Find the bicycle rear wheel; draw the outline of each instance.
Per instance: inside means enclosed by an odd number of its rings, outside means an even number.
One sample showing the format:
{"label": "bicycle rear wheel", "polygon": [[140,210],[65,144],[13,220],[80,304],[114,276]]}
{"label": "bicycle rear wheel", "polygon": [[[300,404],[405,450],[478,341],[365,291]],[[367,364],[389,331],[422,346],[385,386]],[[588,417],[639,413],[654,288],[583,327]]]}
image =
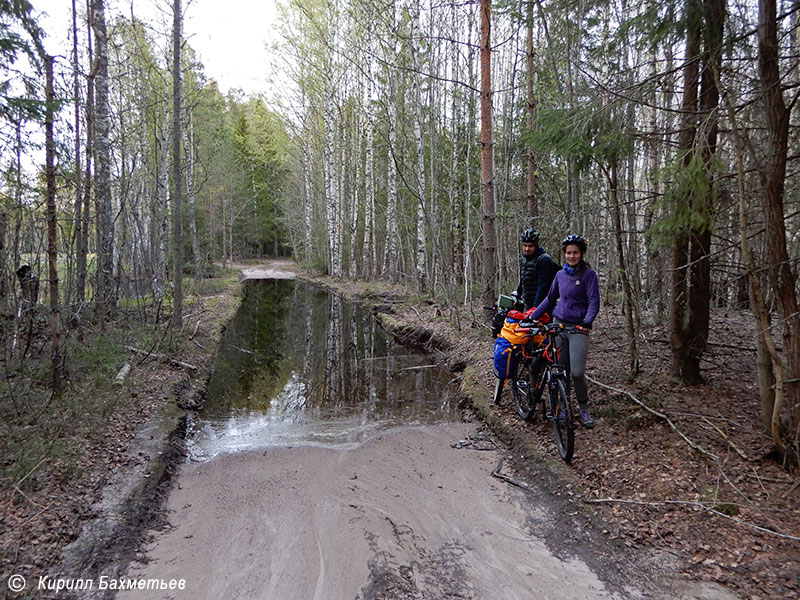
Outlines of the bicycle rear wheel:
{"label": "bicycle rear wheel", "polygon": [[554,437],[560,457],[567,463],[572,460],[574,449],[574,428],[572,408],[563,378],[558,376],[551,383],[549,387],[552,420],[554,428]]}
{"label": "bicycle rear wheel", "polygon": [[506,378],[499,378],[496,380],[496,384],[493,395],[493,400],[494,404],[499,404],[505,384]]}
{"label": "bicycle rear wheel", "polygon": [[537,398],[534,389],[534,383],[531,374],[532,364],[530,360],[521,360],[517,366],[515,375],[511,382],[512,395],[514,396],[515,406],[519,417],[526,421],[532,420],[535,415],[536,402]]}

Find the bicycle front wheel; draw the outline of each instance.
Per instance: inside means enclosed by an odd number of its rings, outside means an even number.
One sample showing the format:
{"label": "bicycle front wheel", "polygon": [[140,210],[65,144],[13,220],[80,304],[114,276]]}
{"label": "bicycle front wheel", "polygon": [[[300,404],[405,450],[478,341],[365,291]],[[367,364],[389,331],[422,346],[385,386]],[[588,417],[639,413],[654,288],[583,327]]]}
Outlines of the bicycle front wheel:
{"label": "bicycle front wheel", "polygon": [[574,429],[572,409],[563,378],[559,377],[552,380],[549,388],[551,409],[555,440],[560,457],[567,463],[572,460],[574,449]]}

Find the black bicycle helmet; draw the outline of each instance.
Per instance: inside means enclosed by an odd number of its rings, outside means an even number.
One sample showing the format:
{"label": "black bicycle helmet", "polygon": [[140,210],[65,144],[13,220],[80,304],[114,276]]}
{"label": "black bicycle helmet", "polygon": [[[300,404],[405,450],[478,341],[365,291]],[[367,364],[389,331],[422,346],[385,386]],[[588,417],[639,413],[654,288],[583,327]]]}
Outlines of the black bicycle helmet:
{"label": "black bicycle helmet", "polygon": [[524,243],[532,243],[537,244],[541,233],[532,228],[528,228],[523,231],[520,236],[520,241]]}
{"label": "black bicycle helmet", "polygon": [[587,243],[586,239],[582,236],[578,234],[570,234],[562,240],[561,246],[563,251],[568,245],[577,245],[583,254],[585,254],[587,250]]}

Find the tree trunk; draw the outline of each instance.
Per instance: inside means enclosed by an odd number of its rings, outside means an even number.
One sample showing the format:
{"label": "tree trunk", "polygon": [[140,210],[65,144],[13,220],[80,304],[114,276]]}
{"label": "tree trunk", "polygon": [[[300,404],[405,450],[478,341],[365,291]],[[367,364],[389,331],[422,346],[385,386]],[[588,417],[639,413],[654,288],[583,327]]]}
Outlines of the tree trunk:
{"label": "tree trunk", "polygon": [[59,283],[57,266],[58,262],[55,163],[55,150],[54,129],[55,107],[53,88],[53,59],[50,55],[45,58],[46,72],[46,118],[45,129],[46,151],[47,209],[48,258],[49,268],[49,292],[50,312],[49,319],[51,342],[52,372],[52,389],[54,398],[58,398],[62,395],[63,389],[62,363],[60,345]]}
{"label": "tree trunk", "polygon": [[169,141],[168,133],[169,119],[168,109],[165,103],[163,115],[161,133],[159,137],[160,155],[158,166],[157,183],[157,195],[154,213],[154,219],[156,224],[155,235],[152,246],[152,254],[156,257],[155,261],[153,279],[153,292],[155,301],[160,304],[162,302],[167,280],[167,270],[169,227]]}
{"label": "tree trunk", "polygon": [[[672,377],[689,384],[702,382],[699,371],[699,356],[694,353],[696,361],[690,358],[689,342],[685,324],[689,291],[688,287],[690,262],[689,233],[680,229],[673,244],[670,319],[670,338],[672,353]],[[683,71],[684,85],[682,104],[684,119],[679,139],[679,151],[682,155],[683,164],[687,167],[691,163],[696,134],[696,115],[698,107],[700,36],[701,18],[699,0],[686,0],[686,20],[687,24],[685,62]]]}
{"label": "tree trunk", "polygon": [[[526,122],[528,131],[532,131],[535,117],[535,102],[533,86],[534,80],[533,20],[533,8],[534,0],[527,0],[526,28],[527,32],[526,43],[526,90],[527,94],[526,113]],[[531,145],[526,146],[526,200],[527,214],[531,224],[536,223],[538,215],[538,204],[535,192],[535,162],[534,151]]]}
{"label": "tree trunk", "polygon": [[[329,273],[335,277],[341,277],[341,252],[339,224],[339,217],[340,203],[338,186],[339,182],[335,150],[336,146],[334,132],[335,117],[333,92],[332,91],[326,101],[325,120],[325,181],[327,225],[329,256]],[[331,74],[328,74],[330,80]]]}
{"label": "tree trunk", "polygon": [[203,279],[203,270],[202,259],[199,247],[197,231],[194,186],[194,160],[192,154],[192,146],[191,126],[184,101],[182,101],[182,118],[184,155],[185,159],[186,185],[188,203],[189,229],[190,239],[192,248],[194,269],[194,278],[197,282]]}
{"label": "tree trunk", "polygon": [[[765,225],[766,229],[768,272],[782,324],[784,377],[782,395],[789,411],[788,445],[782,449],[785,465],[796,463],[800,455],[800,311],[796,289],[796,282],[786,244],[786,232],[784,218],[784,188],[785,184],[790,112],[785,103],[780,79],[779,62],[780,58],[775,0],[759,0],[759,23],[758,30],[759,70],[766,112],[768,137],[767,153],[759,173],[764,195]],[[777,395],[771,425],[774,440],[780,426],[781,404]]]}
{"label": "tree trunk", "polygon": [[783,401],[783,373],[782,362],[771,336],[771,318],[751,248],[748,232],[748,197],[745,186],[745,168],[742,154],[745,142],[739,128],[735,111],[734,102],[729,96],[727,104],[728,113],[734,136],[739,199],[738,206],[739,235],[742,261],[746,270],[748,298],[757,329],[757,369],[761,411],[765,431],[772,437],[775,446],[785,455],[785,446],[779,426],[779,414],[775,413],[776,404],[780,407]]}
{"label": "tree trunk", "polygon": [[696,196],[692,212],[704,216],[699,225],[691,226],[690,234],[689,294],[685,338],[688,342],[684,365],[688,367],[689,383],[703,380],[700,374],[700,361],[705,350],[709,332],[711,289],[710,264],[711,238],[711,227],[715,193],[711,174],[713,158],[716,154],[718,125],[719,90],[717,83],[721,67],[723,29],[725,18],[724,0],[703,0],[703,13],[704,49],[699,101],[699,109],[703,119],[701,133],[694,139],[702,160],[705,176],[709,183],[707,193]]}
{"label": "tree trunk", "polygon": [[367,74],[366,131],[365,187],[365,215],[363,248],[364,274],[369,280],[375,276],[376,265],[377,261],[374,237],[375,203],[374,176],[374,124],[372,104],[373,89],[372,76],[372,59],[368,57]]}
{"label": "tree trunk", "polygon": [[[95,157],[94,143],[95,133],[94,116],[95,112],[94,81],[95,76],[93,70],[87,75],[87,92],[85,113],[86,117],[86,163],[84,173],[83,214],[75,216],[82,221],[82,235],[78,239],[78,251],[76,263],[77,279],[77,298],[79,302],[84,302],[87,277],[87,263],[89,236],[90,209],[92,188],[92,167]],[[87,13],[89,26],[87,32],[87,49],[89,66],[94,64],[92,40],[91,35],[94,18],[91,4],[92,0],[87,0]]]}
{"label": "tree trunk", "polygon": [[312,248],[313,207],[312,180],[312,154],[307,140],[303,140],[303,163],[302,167],[303,171],[304,187],[304,251],[303,255],[306,263],[310,263],[313,257]]}
{"label": "tree trunk", "polygon": [[95,37],[95,117],[96,135],[95,139],[96,155],[96,218],[97,240],[97,288],[95,297],[98,315],[102,323],[108,317],[109,313],[116,305],[113,275],[114,226],[112,216],[111,178],[110,117],[110,109],[108,91],[109,82],[107,46],[108,46],[104,8],[104,0],[92,0],[92,24]]}
{"label": "tree trunk", "polygon": [[182,17],[181,0],[173,0],[173,87],[172,142],[173,196],[172,200],[173,216],[173,296],[173,308],[172,323],[176,330],[180,330],[182,323],[183,293],[182,288],[183,266],[184,261],[183,252],[183,238],[182,234],[183,224],[182,206],[183,201],[181,165],[181,125],[182,103],[183,98],[181,49],[182,41]]}
{"label": "tree trunk", "polygon": [[[83,187],[81,157],[81,129],[80,106],[80,75],[78,45],[78,34],[76,1],[72,0],[73,63],[74,126],[74,134],[75,138],[74,151],[75,155],[74,159],[75,163],[74,177],[75,181],[75,196],[73,217],[74,227],[74,241],[76,257],[76,290],[78,290],[81,276],[81,271],[85,271],[86,257],[84,253],[81,261],[81,250],[83,246],[83,239],[84,230],[82,216]],[[78,303],[83,303],[83,291],[79,290]]]}
{"label": "tree trunk", "polygon": [[[387,180],[386,251],[386,271],[391,281],[396,282],[398,278],[398,246],[397,191],[397,166],[395,156],[397,145],[397,93],[395,79],[396,75],[391,72],[391,67],[387,66],[387,75],[389,82],[387,87],[389,96],[386,101],[388,106],[388,127]],[[387,65],[392,64],[396,60],[397,52],[397,43],[396,38],[394,34],[389,45],[391,49],[387,58]],[[397,24],[395,2],[392,1],[392,25]]]}
{"label": "tree trunk", "polygon": [[427,292],[426,237],[426,179],[424,155],[424,144],[422,131],[421,90],[421,66],[419,57],[421,50],[421,41],[419,19],[420,20],[418,3],[412,2],[411,6],[412,14],[410,18],[412,30],[410,37],[414,72],[412,77],[414,110],[414,119],[413,128],[416,147],[417,167],[417,188],[415,194],[417,198],[417,208],[416,229],[417,237],[416,260],[416,279],[418,292],[423,293]]}
{"label": "tree trunk", "polygon": [[8,226],[8,215],[4,209],[0,205],[0,309],[5,308],[5,303],[8,293],[6,273],[8,269],[8,265],[7,246],[6,242]]}
{"label": "tree trunk", "polygon": [[496,294],[496,284],[495,277],[497,270],[495,226],[495,212],[493,154],[492,110],[491,63],[491,0],[480,0],[481,21],[481,143],[482,149],[481,160],[483,221],[482,226],[484,256],[483,273],[483,299],[489,306],[494,302]]}

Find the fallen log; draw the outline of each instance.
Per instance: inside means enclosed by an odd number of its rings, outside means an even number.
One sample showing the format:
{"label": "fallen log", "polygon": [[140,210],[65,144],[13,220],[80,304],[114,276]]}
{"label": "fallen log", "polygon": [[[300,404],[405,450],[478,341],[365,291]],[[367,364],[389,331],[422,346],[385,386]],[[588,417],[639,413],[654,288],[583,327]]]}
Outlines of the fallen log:
{"label": "fallen log", "polygon": [[173,358],[165,355],[149,352],[130,346],[128,346],[127,349],[136,354],[140,354],[144,355],[144,358],[150,357],[167,362],[170,364],[192,371],[197,371],[198,367]]}
{"label": "fallen log", "polygon": [[115,377],[113,383],[116,385],[122,385],[127,377],[131,370],[131,366],[129,363],[125,363],[119,371]]}

